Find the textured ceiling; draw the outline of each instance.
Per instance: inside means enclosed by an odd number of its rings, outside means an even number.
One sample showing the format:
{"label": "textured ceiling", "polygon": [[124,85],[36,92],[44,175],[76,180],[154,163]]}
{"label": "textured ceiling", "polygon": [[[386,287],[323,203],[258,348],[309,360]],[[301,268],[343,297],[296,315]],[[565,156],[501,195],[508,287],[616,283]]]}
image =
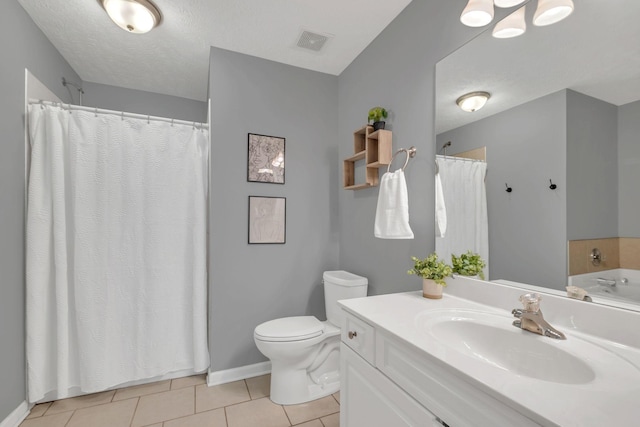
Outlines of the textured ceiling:
{"label": "textured ceiling", "polygon": [[[511,39],[496,39],[491,36],[492,24],[488,30],[437,64],[436,133],[440,133],[489,116],[545,95],[567,88],[580,92],[616,105],[622,105],[640,99],[640,26],[637,21],[640,14],[640,0],[581,0],[575,2],[576,11],[564,21],[547,27],[535,27],[531,23],[536,1],[527,6],[527,32],[522,36]],[[456,99],[463,94],[479,90],[491,92],[492,97],[483,109],[470,113],[460,110],[455,103]]]}
{"label": "textured ceiling", "polygon": [[[209,47],[213,46],[338,76],[388,24],[409,4],[410,0],[153,0],[163,14],[162,24],[152,32],[142,35],[129,34],[117,27],[108,17],[97,0],[17,0],[84,81],[113,85],[205,101],[208,81]],[[321,52],[305,51],[295,45],[303,29],[331,36]]]}

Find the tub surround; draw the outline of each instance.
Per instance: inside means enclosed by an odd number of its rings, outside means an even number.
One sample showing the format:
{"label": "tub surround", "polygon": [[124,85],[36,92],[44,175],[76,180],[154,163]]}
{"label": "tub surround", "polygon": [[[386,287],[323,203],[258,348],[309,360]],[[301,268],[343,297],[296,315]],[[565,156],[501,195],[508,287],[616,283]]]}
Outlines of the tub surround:
{"label": "tub surround", "polygon": [[[611,237],[611,238],[576,240],[571,240],[568,245],[569,257],[569,276],[596,272],[610,270],[619,268],[628,269],[640,270],[640,238]],[[597,248],[601,251],[603,258],[599,265],[593,265],[589,256],[593,248]]]}
{"label": "tub surround", "polygon": [[[640,321],[640,313],[575,301],[562,296],[543,295],[541,306],[545,319],[554,327],[566,334],[567,340],[561,341],[519,330],[512,326],[511,309],[522,307],[518,299],[525,291],[516,287],[466,278],[458,278],[450,282],[441,301],[423,299],[419,292],[392,294],[344,301],[340,304],[350,317],[372,329],[374,356],[366,357],[356,349],[344,357],[342,367],[348,366],[342,395],[345,426],[349,425],[349,378],[349,367],[357,360],[356,353],[412,395],[413,399],[449,425],[464,426],[491,420],[492,425],[507,425],[516,421],[520,425],[566,426],[633,425],[637,420],[637,402],[640,397],[640,337],[633,329]],[[459,336],[454,328],[450,335],[436,334],[438,322],[452,313],[455,318],[445,325],[459,327],[467,315],[473,320],[464,327],[497,327],[501,339],[507,337],[500,345],[490,333],[486,350],[489,354],[486,361],[478,358],[487,356],[482,350],[475,355],[466,352],[464,343],[474,343],[470,336]],[[521,361],[541,349],[543,355],[553,354],[553,365],[542,363],[540,367],[523,365]],[[401,368],[393,365],[403,361],[414,361]],[[343,336],[343,343],[350,345],[349,339]],[[458,404],[465,405],[465,411],[460,411]],[[484,343],[474,338],[475,346]]]}

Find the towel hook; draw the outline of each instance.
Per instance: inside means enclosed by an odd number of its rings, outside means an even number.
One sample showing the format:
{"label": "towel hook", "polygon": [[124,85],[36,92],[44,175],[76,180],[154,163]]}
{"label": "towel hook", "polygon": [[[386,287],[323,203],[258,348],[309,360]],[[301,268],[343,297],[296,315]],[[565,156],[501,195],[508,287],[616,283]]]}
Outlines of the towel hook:
{"label": "towel hook", "polygon": [[410,149],[401,148],[395,152],[390,161],[387,168],[387,174],[390,170],[390,168],[393,161],[397,155],[398,154],[402,152],[405,152],[407,156],[404,164],[400,170],[404,171],[408,164],[410,159],[415,157],[417,150],[414,145],[409,148]]}
{"label": "towel hook", "polygon": [[505,184],[506,188],[506,192],[510,193],[514,190],[511,187],[510,188],[506,182]]}
{"label": "towel hook", "polygon": [[550,182],[550,186],[548,187],[552,190],[555,190],[557,187],[557,185],[553,183],[551,179],[549,180]]}

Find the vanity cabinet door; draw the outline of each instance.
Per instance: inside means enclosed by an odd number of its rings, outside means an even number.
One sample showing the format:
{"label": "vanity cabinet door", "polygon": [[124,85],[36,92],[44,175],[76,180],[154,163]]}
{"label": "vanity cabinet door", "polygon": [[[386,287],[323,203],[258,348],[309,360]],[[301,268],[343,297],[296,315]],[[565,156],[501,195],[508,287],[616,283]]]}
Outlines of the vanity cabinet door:
{"label": "vanity cabinet door", "polygon": [[422,427],[441,426],[436,420],[435,416],[428,411],[342,342],[340,351],[341,357],[341,404],[340,427],[401,427],[418,426]]}

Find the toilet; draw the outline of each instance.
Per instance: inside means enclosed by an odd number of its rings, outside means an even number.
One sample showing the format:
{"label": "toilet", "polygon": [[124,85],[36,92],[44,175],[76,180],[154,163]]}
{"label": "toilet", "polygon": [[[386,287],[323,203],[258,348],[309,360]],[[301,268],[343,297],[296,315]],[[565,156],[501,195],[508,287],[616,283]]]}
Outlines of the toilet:
{"label": "toilet", "polygon": [[258,349],[272,361],[270,399],[275,403],[283,405],[299,404],[323,397],[338,391],[340,387],[339,358],[340,336],[343,314],[336,301],[340,300],[367,296],[368,279],[345,271],[326,271],[323,276],[327,321],[321,321],[313,316],[301,316],[280,318],[260,324],[254,329],[254,340]]}

